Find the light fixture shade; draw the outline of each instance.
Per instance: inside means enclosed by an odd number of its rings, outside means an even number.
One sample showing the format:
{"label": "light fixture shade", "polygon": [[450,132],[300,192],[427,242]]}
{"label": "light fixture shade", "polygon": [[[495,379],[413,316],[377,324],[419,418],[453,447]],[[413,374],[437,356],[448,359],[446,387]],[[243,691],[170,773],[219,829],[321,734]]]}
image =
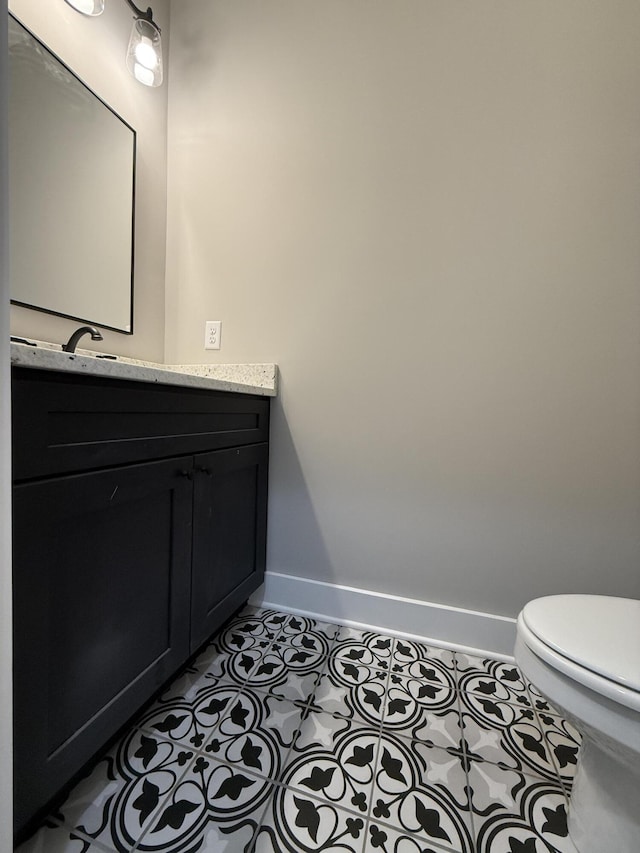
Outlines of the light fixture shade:
{"label": "light fixture shade", "polygon": [[127,67],[135,78],[144,85],[155,87],[162,85],[163,75],[162,48],[160,31],[153,21],[142,18],[136,18],[133,25],[126,58]]}
{"label": "light fixture shade", "polygon": [[83,14],[90,16],[99,16],[104,10],[104,0],[66,0],[67,3],[75,9]]}

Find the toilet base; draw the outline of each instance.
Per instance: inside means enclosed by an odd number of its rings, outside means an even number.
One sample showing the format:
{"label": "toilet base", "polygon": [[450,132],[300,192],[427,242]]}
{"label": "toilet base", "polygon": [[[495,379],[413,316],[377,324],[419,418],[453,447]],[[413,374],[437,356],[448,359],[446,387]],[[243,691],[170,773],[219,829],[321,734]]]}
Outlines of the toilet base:
{"label": "toilet base", "polygon": [[579,853],[640,853],[640,723],[638,713],[589,690],[543,661],[529,648],[518,632],[514,656],[524,674],[562,715],[574,725],[583,737],[568,813],[570,837]]}
{"label": "toilet base", "polygon": [[601,853],[606,850],[618,853],[637,853],[640,848],[640,768],[630,766],[626,761],[617,760],[587,737],[583,742],[578,763],[568,814],[569,835],[579,853]]}

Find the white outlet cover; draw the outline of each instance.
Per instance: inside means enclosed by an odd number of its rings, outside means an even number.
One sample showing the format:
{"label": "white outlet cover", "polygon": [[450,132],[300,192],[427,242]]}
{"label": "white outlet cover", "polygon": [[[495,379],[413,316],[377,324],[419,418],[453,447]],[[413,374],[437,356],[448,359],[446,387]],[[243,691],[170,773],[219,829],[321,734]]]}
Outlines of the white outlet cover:
{"label": "white outlet cover", "polygon": [[210,350],[219,350],[221,346],[220,342],[221,336],[221,321],[206,321],[205,326],[205,339],[204,348]]}

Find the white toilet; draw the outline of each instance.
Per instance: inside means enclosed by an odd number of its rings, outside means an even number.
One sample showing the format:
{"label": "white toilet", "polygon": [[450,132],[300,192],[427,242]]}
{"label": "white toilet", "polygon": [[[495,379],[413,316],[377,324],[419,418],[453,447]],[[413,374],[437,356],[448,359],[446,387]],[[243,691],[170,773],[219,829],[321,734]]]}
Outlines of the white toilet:
{"label": "white toilet", "polygon": [[525,676],[579,731],[583,738],[569,810],[569,834],[579,853],[640,853],[640,601],[604,596],[582,595],[557,595],[533,600],[524,607],[518,618],[515,658]]}

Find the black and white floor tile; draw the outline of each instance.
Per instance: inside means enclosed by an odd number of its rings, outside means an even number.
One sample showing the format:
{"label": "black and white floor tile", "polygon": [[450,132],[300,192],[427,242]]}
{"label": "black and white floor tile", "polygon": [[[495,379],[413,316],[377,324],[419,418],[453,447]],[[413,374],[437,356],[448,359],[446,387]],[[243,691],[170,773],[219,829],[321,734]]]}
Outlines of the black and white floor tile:
{"label": "black and white floor tile", "polygon": [[575,728],[528,683],[513,664],[249,606],[232,620],[139,718],[118,744],[99,760],[43,826],[18,850],[23,853],[291,853],[576,853],[567,834],[567,808],[581,740]]}

